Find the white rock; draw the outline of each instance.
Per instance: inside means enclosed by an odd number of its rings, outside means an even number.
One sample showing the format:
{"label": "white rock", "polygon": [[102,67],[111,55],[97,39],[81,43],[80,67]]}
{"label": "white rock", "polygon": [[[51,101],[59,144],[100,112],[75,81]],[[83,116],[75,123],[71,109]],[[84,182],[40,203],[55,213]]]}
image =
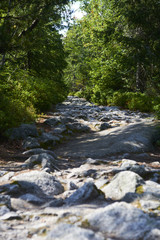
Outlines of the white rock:
{"label": "white rock", "polygon": [[156,224],[156,220],[151,218],[146,214],[142,211],[136,208],[129,204],[122,202],[120,203],[114,203],[104,208],[103,208],[96,210],[92,213],[85,216],[84,220],[84,224],[86,224],[92,228],[98,231],[100,231],[104,233],[109,237],[109,236],[115,238],[127,240],[137,240],[144,239],[144,237],[146,233],[154,228]]}
{"label": "white rock", "polygon": [[46,240],[104,240],[104,238],[101,234],[95,233],[91,230],[81,228],[73,225],[67,224],[60,224],[54,228],[47,236]]}
{"label": "white rock", "polygon": [[129,171],[124,171],[115,175],[114,177],[108,185],[101,189],[105,194],[105,196],[111,198],[115,200],[119,200],[123,198],[127,193],[134,193],[136,192],[136,188],[140,185],[145,183],[144,182],[142,178],[137,174],[133,172]]}
{"label": "white rock", "polygon": [[18,185],[21,185],[21,187],[29,191],[27,192],[29,193],[33,193],[34,191],[34,186],[37,190],[37,187],[45,194],[49,196],[57,195],[63,192],[64,190],[64,189],[60,182],[54,178],[51,174],[45,172],[39,171],[31,171],[29,172],[23,173],[16,176],[12,178],[12,180],[17,182],[18,180]]}
{"label": "white rock", "polygon": [[159,240],[160,238],[160,229],[154,229],[143,239],[146,240]]}

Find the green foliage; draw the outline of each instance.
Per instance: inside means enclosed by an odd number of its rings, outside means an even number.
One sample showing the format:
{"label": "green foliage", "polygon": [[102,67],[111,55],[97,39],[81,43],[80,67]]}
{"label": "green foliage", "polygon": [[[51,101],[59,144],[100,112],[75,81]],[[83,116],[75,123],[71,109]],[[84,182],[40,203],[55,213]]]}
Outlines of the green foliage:
{"label": "green foliage", "polygon": [[75,20],[72,27],[71,26],[64,41],[64,45],[67,56],[66,58],[68,65],[65,71],[65,80],[70,90],[78,96],[84,97],[98,104],[111,105],[116,105],[133,110],[139,110],[144,112],[155,111],[160,119],[160,101],[158,100],[160,93],[160,57],[159,53],[160,47],[160,33],[159,29],[160,21],[160,2],[156,0],[136,1],[121,0],[123,1],[111,0],[108,1],[104,0],[91,1],[81,0],[82,9],[87,13],[81,20]]}
{"label": "green foliage", "polygon": [[156,105],[154,105],[153,109],[155,112],[157,119],[160,119],[160,103]]}
{"label": "green foliage", "polygon": [[152,98],[145,94],[136,92],[115,92],[114,91],[113,96],[110,96],[107,102],[111,105],[122,106],[120,107],[126,108],[132,110],[139,110],[142,112],[148,112],[153,111],[153,107]]}
{"label": "green foliage", "polygon": [[7,82],[2,81],[2,78],[0,81],[0,100],[1,104],[0,115],[0,132],[2,132],[11,127],[17,126],[22,122],[29,122],[34,120],[36,116],[36,112],[34,107],[33,105],[33,101],[32,97],[30,93],[27,89],[28,88],[24,89],[24,82],[20,80],[18,81],[15,80],[16,75],[12,78],[8,78]]}
{"label": "green foliage", "polygon": [[63,71],[66,65],[65,56],[61,37],[58,31],[61,20],[61,14],[64,9],[64,4],[68,4],[69,0],[26,0],[22,1],[14,0],[10,1],[4,0],[0,2],[0,132],[4,132],[8,128],[17,126],[22,122],[29,122],[34,120],[37,112],[46,111],[54,104],[63,101],[67,94],[67,89],[63,80]]}
{"label": "green foliage", "polygon": [[48,79],[44,79],[38,78],[36,82],[35,80],[32,84],[33,90],[34,99],[35,97],[34,103],[34,107],[39,111],[37,112],[46,111],[53,107],[51,106],[63,101],[67,96],[67,94],[68,92],[66,87],[63,82],[59,82],[57,83]]}
{"label": "green foliage", "polygon": [[150,97],[144,94],[140,93],[129,93],[128,96],[128,104],[127,104],[129,109],[132,110],[140,110],[142,112],[148,112],[153,111],[152,100]]}

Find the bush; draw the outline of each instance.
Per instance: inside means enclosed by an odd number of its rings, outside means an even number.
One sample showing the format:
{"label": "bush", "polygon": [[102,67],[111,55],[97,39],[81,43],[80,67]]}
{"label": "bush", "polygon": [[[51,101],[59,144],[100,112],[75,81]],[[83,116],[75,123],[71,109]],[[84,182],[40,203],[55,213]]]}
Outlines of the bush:
{"label": "bush", "polygon": [[34,77],[30,75],[27,71],[19,70],[17,72],[12,70],[13,71],[2,72],[0,78],[0,131],[3,132],[7,129],[12,127],[16,127],[22,123],[27,123],[35,120],[37,111],[38,113],[48,110],[52,105],[62,101],[66,98],[67,94],[67,90],[64,84],[60,81],[55,82],[49,79],[43,79],[39,77]]}
{"label": "bush", "polygon": [[127,95],[128,101],[127,105],[130,110],[140,110],[142,112],[148,112],[153,111],[152,98],[143,93],[138,93],[128,92]]}
{"label": "bush", "polygon": [[0,132],[4,132],[6,129],[17,126],[21,123],[24,122],[30,122],[34,120],[36,116],[36,112],[31,101],[30,100],[30,96],[29,92],[23,90],[23,89],[20,83],[16,82],[12,82],[12,80],[10,80],[10,81],[6,83],[7,82],[0,83],[0,100],[1,104],[0,119]]}
{"label": "bush", "polygon": [[125,92],[119,91],[113,92],[113,90],[108,91],[104,92],[99,91],[101,90],[95,89],[93,91],[94,93],[91,98],[94,103],[102,104],[105,105],[120,106],[120,107],[132,110],[138,110],[142,112],[148,112],[153,111],[153,98],[147,95],[147,94],[136,92]]}
{"label": "bush", "polygon": [[109,105],[119,106],[125,108],[129,107],[127,105],[128,101],[128,97],[126,93],[118,92],[119,91],[115,92],[114,92],[112,96],[110,94],[108,97],[107,101]]}
{"label": "bush", "polygon": [[158,104],[153,107],[155,114],[158,120],[159,118],[160,120],[160,104]]}

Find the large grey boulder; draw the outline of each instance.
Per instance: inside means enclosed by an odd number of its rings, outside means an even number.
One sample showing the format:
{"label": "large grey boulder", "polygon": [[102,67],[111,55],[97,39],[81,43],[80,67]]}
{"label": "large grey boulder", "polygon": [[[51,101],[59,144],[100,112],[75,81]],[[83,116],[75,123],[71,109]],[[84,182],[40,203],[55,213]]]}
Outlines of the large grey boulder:
{"label": "large grey boulder", "polygon": [[20,191],[23,193],[27,192],[28,193],[38,194],[42,193],[48,196],[52,196],[57,195],[63,192],[64,190],[64,189],[60,182],[54,178],[51,174],[45,172],[39,171],[31,171],[29,172],[25,172],[13,177],[12,178],[11,180],[13,181],[12,185],[14,184],[19,187],[19,191]]}
{"label": "large grey boulder", "polygon": [[148,152],[154,149],[153,145],[157,132],[156,128],[154,123],[150,121],[147,122],[135,123],[124,126],[116,127],[101,131],[83,135],[79,137],[79,136],[73,140],[70,140],[64,147],[62,152],[61,148],[56,150],[56,154],[66,157],[79,158],[77,157],[90,158],[95,158],[104,157],[108,155],[127,153],[135,153]]}
{"label": "large grey boulder", "polygon": [[101,189],[105,194],[105,196],[111,198],[115,200],[119,200],[125,197],[126,194],[131,193],[136,193],[137,187],[143,184],[144,184],[144,180],[137,174],[133,172],[129,171],[122,171],[114,176],[110,183],[105,186]]}
{"label": "large grey boulder", "polygon": [[100,231],[107,235],[109,237],[126,240],[137,240],[144,239],[145,235],[150,231],[160,224],[160,221],[156,221],[156,219],[149,217],[149,215],[144,213],[143,211],[136,208],[129,204],[124,202],[119,202],[121,203],[116,202],[104,208],[99,209],[85,216],[82,225],[86,226],[86,225],[98,231]]}
{"label": "large grey boulder", "polygon": [[9,135],[9,138],[12,140],[20,139],[24,139],[30,136],[32,137],[36,137],[38,136],[38,132],[35,124],[21,124],[20,127],[15,128],[11,129],[8,130],[7,135]]}
{"label": "large grey boulder", "polygon": [[104,238],[101,234],[95,233],[91,230],[85,229],[72,225],[68,224],[63,224],[63,223],[58,225],[47,235],[46,240],[104,240]]}

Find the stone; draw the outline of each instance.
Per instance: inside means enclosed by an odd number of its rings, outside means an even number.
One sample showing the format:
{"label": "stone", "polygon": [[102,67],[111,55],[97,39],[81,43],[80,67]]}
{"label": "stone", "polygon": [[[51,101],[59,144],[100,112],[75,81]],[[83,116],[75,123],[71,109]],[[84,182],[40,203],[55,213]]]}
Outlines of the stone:
{"label": "stone", "polygon": [[38,147],[40,147],[40,145],[37,139],[32,137],[27,137],[23,142],[22,146],[24,150],[25,149],[30,149]]}
{"label": "stone", "polygon": [[105,186],[105,187],[101,189],[105,194],[105,196],[113,199],[114,200],[119,200],[123,198],[128,192],[131,193],[135,193],[137,189],[137,187],[143,184],[144,184],[144,180],[137,174],[133,172],[129,171],[122,171],[114,176],[110,183]]}
{"label": "stone", "polygon": [[58,198],[54,198],[53,200],[48,202],[43,205],[43,208],[47,208],[50,207],[48,208],[53,207],[59,207],[63,205],[64,204],[64,200],[61,198],[56,199]]}
{"label": "stone", "polygon": [[58,125],[58,127],[54,128],[53,133],[54,134],[64,134],[65,133],[67,129],[66,126],[61,124],[62,125]]}
{"label": "stone", "polygon": [[127,170],[132,171],[136,173],[142,177],[144,177],[148,175],[149,173],[150,175],[150,170],[149,170],[143,165],[139,165],[136,161],[127,159],[122,159],[122,164],[120,165],[120,169],[123,170]]}
{"label": "stone", "polygon": [[11,205],[10,196],[6,195],[0,195],[0,206],[6,205],[7,207],[11,209]]}
{"label": "stone", "polygon": [[93,169],[88,169],[90,170],[83,171],[81,175],[84,177],[91,177],[96,178],[97,174],[97,170]]}
{"label": "stone", "polygon": [[24,165],[27,167],[31,169],[32,168],[36,165],[41,165],[42,169],[49,168],[50,171],[54,171],[54,169],[60,170],[56,167],[56,163],[54,157],[53,158],[50,154],[46,153],[42,153],[40,154],[32,155],[30,158],[25,161]]}
{"label": "stone", "polygon": [[61,122],[64,124],[69,123],[77,122],[77,120],[75,118],[67,117],[62,116],[61,118]]}
{"label": "stone", "polygon": [[104,233],[105,234],[109,237],[113,237],[115,239],[134,240],[132,239],[137,240],[144,239],[146,233],[150,231],[157,226],[158,223],[155,218],[151,218],[148,214],[145,214],[142,210],[138,209],[127,203],[123,202],[117,202],[105,207],[94,211],[94,212],[85,216],[82,223],[82,227],[87,225],[88,227]]}
{"label": "stone", "polygon": [[70,181],[68,184],[68,190],[73,190],[78,189],[78,187],[74,182]]}
{"label": "stone", "polygon": [[160,184],[156,183],[157,182],[149,181],[149,180],[144,182],[146,183],[143,185],[143,191],[145,194],[148,193],[151,195],[149,196],[153,196],[160,199]]}
{"label": "stone", "polygon": [[145,240],[159,240],[160,238],[160,229],[154,229],[150,231],[144,239]]}
{"label": "stone", "polygon": [[144,177],[148,175],[149,173],[150,175],[150,171],[147,170],[144,166],[145,165],[140,165],[136,164],[138,165],[133,165],[129,170],[134,172],[141,176],[142,177]]}
{"label": "stone", "polygon": [[15,212],[11,211],[9,212],[7,212],[7,213],[0,217],[0,220],[15,220],[16,219],[17,220],[21,220],[21,218],[19,214]]}
{"label": "stone", "polygon": [[89,132],[90,131],[90,127],[86,126],[88,125],[83,125],[83,124],[76,122],[78,123],[69,123],[66,125],[71,131],[76,132]]}
{"label": "stone", "polygon": [[1,177],[0,178],[0,182],[4,182],[9,180],[12,176],[14,176],[15,173],[13,172],[8,172]]}
{"label": "stone", "polygon": [[97,188],[94,184],[95,183],[90,182],[86,182],[83,186],[76,190],[71,196],[66,199],[65,198],[65,203],[68,204],[74,205],[75,204],[79,204],[87,202],[90,202],[97,199],[97,198],[102,199],[104,199],[104,195],[103,192],[102,192],[98,189]]}
{"label": "stone", "polygon": [[[38,128],[38,136],[26,136],[23,142],[28,144],[26,148],[34,147],[34,148],[24,152],[22,157],[18,156],[15,162],[11,160],[5,167],[5,163],[1,166],[0,177],[0,199],[0,239],[5,240],[24,240],[28,239],[39,240],[49,239],[49,235],[53,239],[66,239],[83,240],[89,239],[122,240],[159,239],[160,219],[160,186],[159,163],[158,161],[152,164],[146,161],[148,157],[146,153],[153,149],[153,145],[156,140],[155,135],[157,131],[156,127],[156,122],[148,118],[142,119],[141,113],[123,110],[115,107],[109,107],[97,106],[77,97],[68,97],[64,103],[57,105],[57,109],[53,109],[54,113],[50,113],[51,118],[46,120],[42,128]],[[107,127],[107,130],[96,131],[94,126],[97,124],[102,127]],[[27,165],[19,162],[30,158],[28,165],[31,169],[26,169]],[[106,199],[102,190],[110,186],[110,191],[105,192]],[[142,164],[132,160],[133,155],[140,162],[147,162]],[[60,141],[56,142],[54,137],[58,137]],[[41,147],[36,147],[37,140]],[[52,148],[57,153],[57,157],[52,150]],[[47,127],[47,132],[43,129]],[[63,224],[59,227],[59,223]],[[67,227],[63,226],[67,223]]]}
{"label": "stone", "polygon": [[63,193],[64,189],[60,182],[54,178],[51,174],[45,172],[39,171],[35,170],[37,171],[32,171],[24,173],[22,173],[12,178],[13,183],[19,187],[19,191],[22,191],[23,194],[25,190],[28,193],[37,194],[35,195],[42,193],[49,197],[50,196],[58,195],[59,194]]}
{"label": "stone", "polygon": [[32,194],[28,193],[25,194],[20,196],[20,199],[24,200],[28,202],[36,205],[40,205],[44,203],[44,200],[43,200]]}
{"label": "stone", "polygon": [[[146,123],[142,122],[140,123],[135,123],[124,126],[116,127],[101,131],[97,132],[93,132],[88,134],[85,134],[73,140],[70,140],[64,147],[63,152],[60,150],[56,150],[56,154],[64,157],[68,157],[75,158],[73,157],[90,158],[100,158],[108,156],[115,154],[132,153],[138,153],[146,151],[152,151],[154,147],[153,146],[153,137],[156,132],[155,124],[151,123]],[[72,148],[70,147],[72,144]]]}
{"label": "stone", "polygon": [[7,135],[9,135],[9,137],[11,140],[24,139],[30,136],[32,137],[36,137],[38,136],[38,132],[35,124],[21,124],[20,126],[21,127],[15,128],[8,130]]}
{"label": "stone", "polygon": [[96,126],[97,130],[102,131],[107,129],[111,127],[109,123],[105,122],[101,123],[100,123]]}
{"label": "stone", "polygon": [[44,124],[46,124],[53,127],[57,125],[61,122],[60,119],[60,117],[53,117],[55,118],[50,118],[44,121]]}
{"label": "stone", "polygon": [[142,200],[144,199],[140,200],[139,202],[141,206],[144,211],[152,210],[156,210],[156,209],[160,208],[160,199],[159,201],[157,200],[158,201],[148,200]]}
{"label": "stone", "polygon": [[51,150],[47,150],[42,148],[33,148],[35,149],[31,149],[26,151],[21,154],[26,155],[34,155],[44,153],[51,155],[53,158],[57,158],[56,154],[52,151]]}
{"label": "stone", "polygon": [[41,137],[39,138],[40,144],[50,145],[48,144],[55,145],[58,141],[59,143],[60,138],[58,136],[54,136],[54,135],[50,133],[44,133],[46,132],[42,133]]}
{"label": "stone", "polygon": [[131,168],[132,166],[137,164],[137,162],[133,160],[127,159],[122,159],[122,162],[120,166],[122,170],[123,169],[127,170]]}
{"label": "stone", "polygon": [[67,240],[65,239],[72,240],[104,240],[104,238],[101,234],[97,233],[95,233],[91,230],[85,229],[69,224],[63,224],[63,223],[58,225],[47,235],[46,240]]}
{"label": "stone", "polygon": [[4,206],[0,206],[0,216],[2,216],[11,211],[10,210],[8,207]]}
{"label": "stone", "polygon": [[109,180],[105,178],[101,178],[95,181],[94,182],[94,183],[98,189],[101,189],[109,183]]}
{"label": "stone", "polygon": [[3,172],[3,170],[1,171],[0,172],[0,178],[6,174],[9,172],[4,170]]}

